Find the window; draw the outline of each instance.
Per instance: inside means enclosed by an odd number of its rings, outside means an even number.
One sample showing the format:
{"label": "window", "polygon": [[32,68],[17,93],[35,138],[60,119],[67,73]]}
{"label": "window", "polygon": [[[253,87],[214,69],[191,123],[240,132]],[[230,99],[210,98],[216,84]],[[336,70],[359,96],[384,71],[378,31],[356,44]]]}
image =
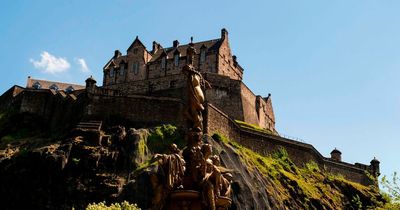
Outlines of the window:
{"label": "window", "polygon": [[174,57],[174,65],[177,66],[179,65],[179,56],[177,53]]}
{"label": "window", "polygon": [[203,63],[205,62],[206,56],[206,51],[203,49],[202,48],[200,55],[200,62]]}
{"label": "window", "polygon": [[120,75],[123,76],[124,74],[125,69],[125,65],[121,65],[120,68]]}
{"label": "window", "polygon": [[109,73],[110,75],[110,77],[114,77],[114,68],[112,66]]}
{"label": "window", "polygon": [[31,86],[35,89],[41,89],[41,84],[38,82],[36,82]]}
{"label": "window", "polygon": [[72,93],[74,90],[75,89],[71,86],[67,87],[69,88],[66,88],[65,92],[68,93]]}
{"label": "window", "polygon": [[137,75],[139,70],[139,64],[135,62],[134,64],[133,62],[133,68],[132,69],[134,74]]}
{"label": "window", "polygon": [[135,48],[133,50],[133,54],[137,54],[138,50],[139,49]]}
{"label": "window", "polygon": [[175,88],[176,86],[177,81],[175,80],[171,81],[170,82],[170,88]]}
{"label": "window", "polygon": [[164,56],[161,61],[161,68],[164,69],[166,68],[166,57]]}
{"label": "window", "polygon": [[49,88],[49,89],[56,90],[56,91],[59,90],[58,86],[56,84],[52,84]]}

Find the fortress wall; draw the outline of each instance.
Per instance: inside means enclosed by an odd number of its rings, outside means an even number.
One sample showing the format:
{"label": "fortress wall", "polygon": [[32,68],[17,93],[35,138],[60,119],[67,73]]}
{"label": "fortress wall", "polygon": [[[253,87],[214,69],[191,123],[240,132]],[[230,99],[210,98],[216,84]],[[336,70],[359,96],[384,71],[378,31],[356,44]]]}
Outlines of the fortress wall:
{"label": "fortress wall", "polygon": [[[173,75],[169,75],[164,77],[151,79],[152,80],[143,80],[124,83],[110,85],[104,86],[104,88],[118,90],[127,95],[143,94],[147,94],[151,92],[154,92],[167,89],[174,88],[184,87],[185,83],[184,75],[180,74],[177,74]],[[173,87],[170,86],[172,85]]]}
{"label": "fortress wall", "polygon": [[52,131],[59,130],[69,129],[77,123],[82,115],[82,110],[84,106],[79,102],[76,101],[76,98],[73,98],[63,93],[58,93],[54,91],[48,90],[34,90],[26,89],[16,97],[20,97],[21,102],[18,108],[20,113],[30,113],[35,115],[43,119]]}
{"label": "fortress wall", "polygon": [[266,155],[272,154],[282,147],[287,151],[289,156],[294,163],[300,167],[301,167],[306,163],[313,161],[319,165],[321,169],[325,169],[330,172],[337,174],[342,174],[347,179],[361,184],[368,185],[373,184],[365,174],[365,170],[355,166],[355,165],[342,162],[336,162],[322,156],[312,145],[272,135],[264,134],[256,131],[245,129],[239,126],[225,114],[213,105],[208,104],[206,109],[205,118],[205,132],[209,135],[216,133],[220,133],[232,140],[234,140],[248,148],[261,154]]}
{"label": "fortress wall", "polygon": [[21,97],[16,97],[25,89],[21,87],[16,85],[15,85],[0,96],[0,111],[7,111],[12,108],[15,107],[20,107],[21,99]]}
{"label": "fortress wall", "polygon": [[244,120],[243,115],[243,108],[241,98],[241,91],[240,87],[241,81],[237,80],[232,80],[228,77],[215,74],[208,74],[205,76],[207,81],[211,84],[212,88],[205,91],[205,95],[207,100],[208,101],[220,109],[223,109],[231,118],[240,120]]}
{"label": "fortress wall", "polygon": [[89,104],[85,112],[85,117],[107,121],[111,119],[111,118],[116,119],[126,120],[132,123],[139,123],[144,126],[150,125],[171,123],[169,124],[183,125],[183,116],[178,113],[183,113],[183,106],[181,100],[177,99],[162,97],[136,96],[116,96],[110,97],[106,95],[91,95]]}
{"label": "fortress wall", "polygon": [[256,97],[254,93],[243,83],[241,83],[241,97],[243,108],[244,117],[244,121],[251,124],[259,125],[264,128],[266,126],[264,125],[260,125],[260,121],[259,122],[258,115],[256,109]]}
{"label": "fortress wall", "polygon": [[[354,166],[354,165],[342,162],[337,162],[327,159],[324,161],[325,167],[326,165],[326,170],[334,174],[340,174],[347,178],[346,179],[365,185],[372,185],[374,184],[372,180],[367,177],[366,174],[365,170],[369,170],[367,169],[363,169],[355,167]],[[369,166],[363,165],[367,167]]]}

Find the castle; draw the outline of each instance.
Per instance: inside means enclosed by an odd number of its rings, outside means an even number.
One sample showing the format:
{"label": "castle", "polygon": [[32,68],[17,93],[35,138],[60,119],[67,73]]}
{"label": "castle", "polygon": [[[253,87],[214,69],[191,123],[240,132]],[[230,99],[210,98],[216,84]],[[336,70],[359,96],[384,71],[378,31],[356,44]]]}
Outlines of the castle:
{"label": "castle", "polygon": [[[173,41],[172,47],[162,47],[158,42],[153,42],[152,50],[148,51],[137,36],[133,42],[127,50],[127,55],[122,55],[120,51],[116,50],[114,55],[104,67],[103,88],[122,91],[123,95],[137,95],[164,96],[180,98],[185,98],[182,89],[186,83],[181,71],[186,64],[191,57],[187,55],[193,53],[193,64],[196,69],[200,71],[213,88],[206,90],[206,100],[221,109],[232,118],[250,123],[269,130],[275,133],[275,120],[272,105],[271,96],[264,97],[254,94],[242,81],[243,73],[244,69],[239,64],[236,56],[232,54],[230,46],[228,33],[226,29],[222,29],[220,38],[206,41],[181,45],[177,40]],[[190,53],[190,46],[196,50]]]}
{"label": "castle", "polygon": [[41,117],[51,129],[71,129],[80,122],[101,121],[111,124],[124,122],[132,126],[150,126],[169,123],[184,127],[184,119],[182,115],[186,98],[185,90],[187,81],[181,71],[187,63],[192,63],[195,68],[202,73],[205,79],[211,84],[212,88],[205,90],[204,133],[209,135],[218,132],[261,154],[267,155],[283,146],[295,163],[301,165],[313,161],[330,172],[343,174],[347,179],[366,185],[374,184],[365,172],[371,173],[375,177],[379,176],[379,161],[374,158],[369,165],[357,163],[351,164],[342,161],[341,152],[335,149],[329,158],[322,156],[312,145],[282,137],[276,130],[271,95],[264,97],[254,94],[242,81],[244,69],[240,66],[235,55],[231,52],[228,33],[227,29],[222,29],[220,37],[209,41],[192,42],[181,46],[178,41],[173,41],[172,47],[163,47],[154,41],[150,52],[137,37],[129,47],[125,56],[118,49],[103,68],[103,84],[99,87],[96,80],[91,77],[86,80],[85,86],[38,80],[29,77],[26,87],[14,86],[0,96],[0,110],[13,109],[21,113],[30,113]]}

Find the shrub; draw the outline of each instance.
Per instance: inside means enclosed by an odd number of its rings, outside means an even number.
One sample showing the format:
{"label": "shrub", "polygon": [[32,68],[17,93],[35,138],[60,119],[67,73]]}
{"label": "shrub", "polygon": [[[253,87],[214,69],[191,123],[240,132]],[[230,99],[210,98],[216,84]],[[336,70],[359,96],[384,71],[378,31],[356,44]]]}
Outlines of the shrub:
{"label": "shrub", "polygon": [[185,142],[183,136],[176,126],[169,125],[161,125],[163,126],[159,126],[155,127],[148,138],[147,144],[148,148],[149,149],[154,153],[167,153],[168,151],[169,146],[173,143],[177,144],[178,148],[182,148],[185,146]]}
{"label": "shrub", "polygon": [[140,208],[135,204],[130,204],[129,202],[125,201],[121,203],[116,203],[112,204],[109,206],[106,205],[105,202],[96,203],[90,204],[87,206],[86,210],[140,210]]}

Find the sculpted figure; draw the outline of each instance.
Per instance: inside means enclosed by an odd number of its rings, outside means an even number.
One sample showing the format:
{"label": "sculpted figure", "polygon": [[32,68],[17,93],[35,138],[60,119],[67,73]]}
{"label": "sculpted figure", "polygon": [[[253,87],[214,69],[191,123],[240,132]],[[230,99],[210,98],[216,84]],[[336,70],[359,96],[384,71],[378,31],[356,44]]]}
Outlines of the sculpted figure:
{"label": "sculpted figure", "polygon": [[165,155],[167,154],[156,154],[154,157],[158,162],[161,170],[159,175],[155,174],[150,177],[154,193],[154,196],[152,201],[154,210],[159,210],[163,208],[165,201],[166,196],[172,189],[182,188],[182,184],[185,167],[185,162],[180,153],[182,152],[178,148],[176,144],[172,144],[170,147],[171,154]]}
{"label": "sculpted figure", "polygon": [[183,67],[182,72],[186,75],[187,79],[187,86],[188,104],[187,109],[185,114],[191,124],[189,126],[192,131],[202,131],[202,113],[201,113],[204,109],[203,102],[204,104],[204,94],[202,88],[202,86],[207,88],[211,87],[207,81],[205,81],[200,72],[196,71],[192,65],[187,65]]}
{"label": "sculpted figure", "polygon": [[213,164],[217,171],[221,172],[219,173],[218,173],[219,187],[218,185],[219,189],[217,191],[217,196],[231,197],[231,193],[232,191],[231,186],[231,182],[233,177],[229,170],[225,168],[220,166],[220,160],[219,156],[215,155],[210,158],[211,159]]}

